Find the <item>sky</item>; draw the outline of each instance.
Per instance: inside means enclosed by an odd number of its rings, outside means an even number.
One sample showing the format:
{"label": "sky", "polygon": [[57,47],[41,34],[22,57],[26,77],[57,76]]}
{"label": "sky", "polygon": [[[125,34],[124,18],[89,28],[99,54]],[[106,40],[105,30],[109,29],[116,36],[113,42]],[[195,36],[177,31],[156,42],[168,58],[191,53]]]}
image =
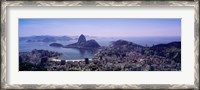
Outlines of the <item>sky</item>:
{"label": "sky", "polygon": [[165,37],[176,36],[180,37],[181,35],[181,19],[153,19],[125,18],[68,18],[60,19],[52,18],[44,19],[46,18],[31,19],[21,18],[23,19],[19,19],[19,36],[24,36],[43,35],[64,36],[78,36],[81,34],[92,36],[101,37]]}

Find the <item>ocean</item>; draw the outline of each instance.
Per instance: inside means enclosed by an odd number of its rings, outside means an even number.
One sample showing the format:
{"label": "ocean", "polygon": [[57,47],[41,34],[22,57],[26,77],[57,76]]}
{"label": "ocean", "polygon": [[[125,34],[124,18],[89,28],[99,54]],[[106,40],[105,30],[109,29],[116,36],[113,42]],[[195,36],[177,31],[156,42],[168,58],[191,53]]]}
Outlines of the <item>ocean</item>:
{"label": "ocean", "polygon": [[[48,45],[52,43],[53,42],[33,42],[19,41],[19,52],[28,52],[33,50],[34,49],[40,49],[54,51],[58,52],[63,53],[63,55],[59,57],[58,58],[58,59],[67,60],[81,60],[85,58],[92,58],[97,51],[93,51],[81,49],[70,48],[66,48],[52,47]],[[88,38],[87,40],[91,39],[95,39],[101,46],[106,46],[110,45],[112,41],[115,41],[120,39],[123,40],[131,41],[131,42],[144,46],[150,46],[160,44],[165,44],[176,41],[181,41],[181,37],[120,37],[116,38],[116,37],[114,38]],[[77,42],[77,40],[72,40],[68,41],[58,41],[55,43],[59,43],[65,45],[71,44]]]}

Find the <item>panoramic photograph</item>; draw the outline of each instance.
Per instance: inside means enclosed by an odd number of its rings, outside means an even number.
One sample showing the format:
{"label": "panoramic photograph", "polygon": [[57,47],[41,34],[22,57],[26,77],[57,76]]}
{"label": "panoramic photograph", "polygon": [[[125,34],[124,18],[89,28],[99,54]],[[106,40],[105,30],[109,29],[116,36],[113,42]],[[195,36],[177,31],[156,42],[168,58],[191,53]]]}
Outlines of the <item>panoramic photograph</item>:
{"label": "panoramic photograph", "polygon": [[181,71],[181,19],[159,18],[22,18],[18,19],[19,43],[19,71]]}

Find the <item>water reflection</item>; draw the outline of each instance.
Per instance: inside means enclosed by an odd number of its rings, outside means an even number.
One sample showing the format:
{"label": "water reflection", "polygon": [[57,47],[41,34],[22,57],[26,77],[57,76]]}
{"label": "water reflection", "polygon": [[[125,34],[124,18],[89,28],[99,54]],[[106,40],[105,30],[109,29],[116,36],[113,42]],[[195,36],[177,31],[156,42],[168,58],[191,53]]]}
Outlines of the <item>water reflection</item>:
{"label": "water reflection", "polygon": [[86,50],[80,49],[79,50],[81,57],[82,58],[87,58],[85,57],[84,57],[86,52]]}
{"label": "water reflection", "polygon": [[80,58],[84,59],[85,58],[92,58],[94,55],[95,54],[97,53],[98,49],[94,49],[90,50],[86,49],[88,50],[84,49],[75,49],[78,50],[80,54]]}
{"label": "water reflection", "polygon": [[71,48],[62,48],[66,51],[62,53],[65,55],[60,56],[59,59],[68,60],[78,60],[86,58],[89,58],[90,59],[94,57],[94,54],[96,54],[98,50],[99,49],[88,50],[90,49],[85,49]]}

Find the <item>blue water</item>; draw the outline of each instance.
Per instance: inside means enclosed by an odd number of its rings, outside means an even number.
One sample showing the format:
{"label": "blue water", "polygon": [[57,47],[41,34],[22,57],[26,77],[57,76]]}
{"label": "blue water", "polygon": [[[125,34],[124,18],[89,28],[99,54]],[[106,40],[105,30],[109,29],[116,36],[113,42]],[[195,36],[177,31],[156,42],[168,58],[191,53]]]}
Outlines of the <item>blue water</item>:
{"label": "blue water", "polygon": [[[32,42],[20,41],[19,44],[19,51],[22,52],[32,51],[34,49],[40,49],[54,51],[59,52],[64,54],[58,58],[60,59],[69,60],[77,60],[87,58],[92,58],[96,52],[96,51],[85,50],[81,49],[69,48],[65,48],[51,47],[48,45],[52,43],[53,42],[48,43],[44,42]],[[145,46],[150,46],[158,44],[164,44],[169,43],[175,41],[181,41],[181,38],[179,37],[120,37],[118,38],[92,38],[90,39],[94,39],[102,46],[106,46],[110,45],[112,41],[115,41],[120,39],[130,41],[137,44]],[[71,40],[69,41],[59,41],[56,43],[62,43],[60,44],[66,45],[71,44],[77,42],[77,40]]]}

